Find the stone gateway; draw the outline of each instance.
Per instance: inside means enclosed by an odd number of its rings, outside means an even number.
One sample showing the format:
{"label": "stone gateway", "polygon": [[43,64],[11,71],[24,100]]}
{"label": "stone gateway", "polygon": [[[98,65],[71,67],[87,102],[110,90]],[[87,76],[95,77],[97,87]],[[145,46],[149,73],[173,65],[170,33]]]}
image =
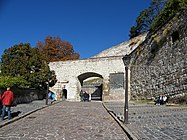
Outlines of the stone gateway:
{"label": "stone gateway", "polygon": [[67,100],[80,100],[79,94],[83,85],[84,80],[91,77],[97,77],[102,78],[102,100],[106,101],[109,100],[120,100],[124,101],[124,91],[125,87],[124,80],[124,65],[122,59],[128,53],[131,57],[129,80],[129,97],[135,99],[140,99],[151,98],[159,95],[160,94],[164,94],[168,96],[173,96],[187,93],[187,23],[187,13],[185,8],[181,12],[171,17],[169,21],[160,27],[155,31],[150,33],[141,35],[139,36],[103,51],[95,56],[90,58],[81,60],[65,61],[53,62],[49,64],[51,70],[54,70],[56,73],[58,81],[55,86],[51,88],[56,94],[59,94],[63,86],[67,89]]}

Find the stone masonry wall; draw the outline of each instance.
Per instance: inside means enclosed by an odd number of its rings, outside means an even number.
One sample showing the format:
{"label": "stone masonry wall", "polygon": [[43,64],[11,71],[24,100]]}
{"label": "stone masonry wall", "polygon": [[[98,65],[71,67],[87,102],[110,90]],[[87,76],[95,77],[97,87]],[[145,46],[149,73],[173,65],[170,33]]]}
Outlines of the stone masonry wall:
{"label": "stone masonry wall", "polygon": [[160,94],[165,94],[169,96],[175,96],[175,95],[187,93],[187,23],[187,14],[186,9],[175,15],[173,18],[172,18],[164,25],[155,32],[149,34],[144,42],[135,50],[131,54],[131,97],[136,99],[141,98],[147,98],[154,97]]}
{"label": "stone masonry wall", "polygon": [[[40,100],[45,99],[46,95],[46,90],[42,90],[30,89],[25,89],[15,88],[11,88],[11,90],[14,94],[14,98],[13,105],[15,105],[23,103],[29,103],[35,100]],[[0,89],[0,95],[2,95],[6,89]]]}
{"label": "stone masonry wall", "polygon": [[[100,53],[90,58],[81,60],[73,60],[67,61],[51,62],[49,65],[50,69],[55,71],[56,75],[58,81],[57,82],[50,90],[57,94],[57,100],[60,96],[62,87],[66,88],[68,93],[67,96],[67,100],[80,100],[80,96],[79,95],[81,88],[81,84],[84,79],[91,77],[98,77],[103,78],[102,95],[102,100],[106,101],[109,100],[123,100],[124,98],[124,87],[111,88],[110,85],[110,76],[111,72],[113,74],[124,73],[124,65],[122,59],[123,56],[130,53],[134,50],[144,41],[147,34],[146,33],[142,35],[141,35],[130,40],[119,44],[103,51]],[[119,85],[119,83],[116,84]]]}
{"label": "stone masonry wall", "polygon": [[102,99],[106,101],[109,100],[117,100],[121,99],[117,97],[121,96],[125,96],[123,90],[114,94],[110,94],[109,80],[110,74],[111,73],[123,73],[124,71],[124,67],[121,55],[117,57],[113,57],[93,58],[81,60],[65,61],[53,62],[49,64],[51,70],[54,70],[56,74],[58,82],[56,84],[53,88],[53,92],[58,94],[58,89],[60,89],[64,85],[63,81],[67,81],[66,85],[67,93],[68,91],[67,98],[69,100],[80,100],[80,96],[79,95],[81,88],[81,81],[86,79],[87,78],[91,77],[95,77],[96,75],[103,79],[102,95]]}
{"label": "stone masonry wall", "polygon": [[147,33],[140,35],[132,39],[121,43],[105,50],[92,57],[93,58],[105,57],[118,56],[122,56],[130,53],[140,45],[138,44],[140,44],[144,41],[146,36],[147,36]]}

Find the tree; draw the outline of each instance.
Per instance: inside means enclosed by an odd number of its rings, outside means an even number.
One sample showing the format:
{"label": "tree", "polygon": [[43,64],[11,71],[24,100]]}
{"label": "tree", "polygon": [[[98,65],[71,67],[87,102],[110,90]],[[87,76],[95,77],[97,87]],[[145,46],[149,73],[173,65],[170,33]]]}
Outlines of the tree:
{"label": "tree", "polygon": [[153,19],[151,17],[152,10],[150,9],[145,9],[145,11],[144,9],[136,19],[136,26],[132,26],[130,32],[129,37],[132,38],[137,36],[145,32],[147,32],[150,26],[150,23],[151,25]]}
{"label": "tree", "polygon": [[0,76],[0,88],[14,87],[12,86],[16,87],[21,88],[27,88],[29,85],[28,81],[27,81],[21,77],[17,77],[5,76]]}
{"label": "tree", "polygon": [[[48,64],[43,58],[38,49],[39,48],[33,48],[29,45],[31,44],[24,44],[20,43],[22,44],[15,45],[10,48],[6,49],[3,54],[1,60],[2,61],[1,66],[1,75],[3,76],[20,77],[24,79],[28,82],[29,87],[36,88],[45,88],[46,86],[46,81],[48,81],[49,77],[49,73],[51,73]],[[53,77],[53,80],[57,79],[55,78],[57,77]]]}
{"label": "tree", "polygon": [[73,50],[73,46],[68,42],[61,40],[60,37],[56,37],[48,36],[45,38],[45,42],[43,43],[39,41],[36,46],[44,56],[45,60],[48,62],[60,61],[71,60],[79,59],[79,57],[80,55]]}
{"label": "tree", "polygon": [[137,17],[136,21],[136,25],[132,27],[131,26],[129,37],[132,38],[138,36],[138,35],[148,31],[153,31],[155,30],[167,21],[171,16],[180,11],[181,8],[186,7],[187,7],[187,1],[185,0],[152,0],[152,1],[149,8],[142,11],[138,17]]}
{"label": "tree", "polygon": [[168,1],[165,5],[165,6],[161,12],[155,17],[154,24],[153,22],[150,28],[151,31],[153,31],[163,24],[173,15],[180,11],[181,8],[186,7],[187,7],[187,1],[185,0],[168,0]]}
{"label": "tree", "polygon": [[152,13],[153,17],[156,17],[159,13],[160,15],[160,13],[163,9],[164,8],[166,3],[168,0],[152,0],[151,4],[149,5],[152,5],[148,8],[152,9]]}
{"label": "tree", "polygon": [[159,13],[160,15],[160,13],[164,6],[167,0],[154,0],[150,3],[150,7],[141,11],[139,15],[136,19],[136,25],[131,27],[129,37],[132,38],[137,36],[145,32],[149,31],[149,30],[151,26],[154,22],[155,18]]}
{"label": "tree", "polygon": [[137,27],[133,26],[132,26],[130,30],[130,34],[129,35],[130,39],[131,39],[139,35],[140,33],[138,31]]}

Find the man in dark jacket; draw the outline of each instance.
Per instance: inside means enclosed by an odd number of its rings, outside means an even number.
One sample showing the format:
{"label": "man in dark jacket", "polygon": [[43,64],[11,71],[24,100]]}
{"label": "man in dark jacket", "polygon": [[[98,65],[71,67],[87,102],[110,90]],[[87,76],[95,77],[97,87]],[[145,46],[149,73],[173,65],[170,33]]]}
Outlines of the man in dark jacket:
{"label": "man in dark jacket", "polygon": [[0,99],[2,100],[2,107],[3,105],[2,112],[2,120],[4,120],[4,119],[6,108],[8,108],[8,118],[10,121],[11,117],[11,105],[14,99],[14,96],[12,90],[11,92],[9,87],[8,86],[7,91],[4,92]]}

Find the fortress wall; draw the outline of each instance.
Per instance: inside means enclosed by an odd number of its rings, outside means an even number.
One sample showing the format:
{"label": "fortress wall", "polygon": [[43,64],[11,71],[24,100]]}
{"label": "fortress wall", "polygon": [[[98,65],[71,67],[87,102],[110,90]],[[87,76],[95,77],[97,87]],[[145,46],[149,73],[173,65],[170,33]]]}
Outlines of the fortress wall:
{"label": "fortress wall", "polygon": [[147,35],[147,33],[140,35],[132,39],[121,43],[110,48],[103,51],[92,57],[93,58],[105,57],[118,56],[123,56],[130,53],[140,45],[138,44],[141,44],[145,39]]}
{"label": "fortress wall", "polygon": [[[105,58],[89,59],[79,60],[67,61],[51,62],[49,65],[51,70],[55,70],[55,71],[57,75],[57,80],[61,81],[66,80],[65,77],[68,78],[74,77],[75,75],[77,76],[84,73],[89,72],[93,72],[97,73],[101,75],[108,75],[108,73],[115,72],[123,72],[124,66],[123,67],[122,57],[108,57],[110,58]],[[61,76],[62,75],[64,76]]]}
{"label": "fortress wall", "polygon": [[187,13],[185,9],[183,12],[177,14],[170,20],[158,30],[154,33],[148,35],[147,39],[134,51],[132,52],[131,81],[131,93],[133,98],[147,98],[155,96],[159,94],[165,94],[169,96],[175,96],[175,95],[187,93],[187,23]]}
{"label": "fortress wall", "polygon": [[[122,61],[122,57],[123,55],[131,53],[131,73],[130,77],[131,81],[131,97],[136,99],[143,98],[147,98],[154,97],[160,94],[165,94],[171,96],[180,94],[187,93],[187,36],[187,13],[185,9],[182,13],[177,14],[155,32],[153,33],[145,34],[138,38],[138,37],[108,49],[91,58],[82,60],[65,61],[55,62],[49,64],[51,70],[55,70],[57,77],[58,82],[54,87],[55,91],[56,90],[63,87],[63,84],[65,85],[68,91],[68,98],[72,100],[78,100],[79,96],[80,86],[81,88],[80,82],[77,76],[87,73],[97,73],[103,77],[103,100],[117,100],[124,99],[124,89],[121,88],[115,89],[110,88],[110,74],[124,73],[124,65]],[[62,82],[66,80],[66,84]]]}

